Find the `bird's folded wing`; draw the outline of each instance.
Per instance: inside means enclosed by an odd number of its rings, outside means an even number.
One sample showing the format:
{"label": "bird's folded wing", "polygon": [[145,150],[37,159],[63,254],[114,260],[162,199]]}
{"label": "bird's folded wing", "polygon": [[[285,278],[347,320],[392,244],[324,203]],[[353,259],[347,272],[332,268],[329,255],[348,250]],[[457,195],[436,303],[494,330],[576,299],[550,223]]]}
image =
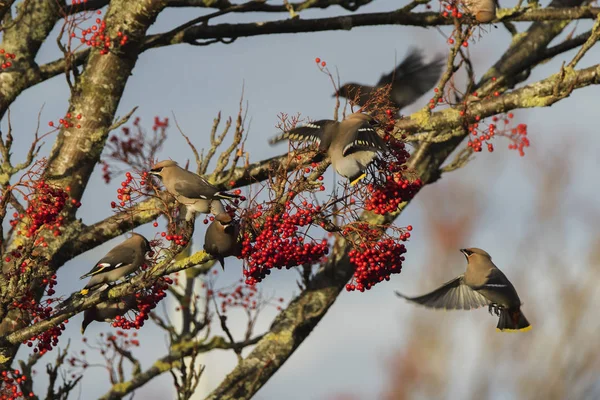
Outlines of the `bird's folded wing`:
{"label": "bird's folded wing", "polygon": [[281,141],[288,140],[302,142],[316,142],[321,147],[327,148],[328,143],[322,143],[325,141],[330,141],[330,138],[325,138],[324,135],[326,127],[337,122],[332,120],[320,120],[311,122],[278,135],[269,140],[270,145]]}
{"label": "bird's folded wing", "polygon": [[101,273],[109,272],[134,262],[136,253],[134,248],[122,246],[118,246],[113,249],[95,265],[91,271],[79,278],[81,279]]}
{"label": "bird's folded wing", "polygon": [[382,152],[387,150],[387,145],[383,139],[378,135],[374,127],[368,122],[366,121],[357,127],[350,135],[348,144],[343,148],[343,156],[345,157],[353,153],[360,151],[376,151],[374,152],[382,151]]}
{"label": "bird's folded wing", "polygon": [[427,294],[416,297],[408,297],[396,292],[396,295],[405,299],[422,305],[427,307],[439,309],[462,309],[467,310],[477,308],[491,304],[491,302],[481,294],[472,289],[463,282],[463,277],[462,275],[444,284],[439,288]]}
{"label": "bird's folded wing", "polygon": [[402,62],[390,73],[382,75],[377,86],[381,86],[389,84],[393,82],[393,88],[391,94],[392,99],[400,109],[412,103],[433,87],[440,78],[443,68],[443,57],[437,56],[434,60],[427,64],[423,63],[423,55],[420,49],[412,48]]}
{"label": "bird's folded wing", "polygon": [[186,174],[185,179],[182,179],[175,183],[174,187],[176,192],[181,195],[193,199],[206,199],[213,198],[214,194],[218,192],[218,189],[204,178],[196,174],[186,171],[189,174]]}

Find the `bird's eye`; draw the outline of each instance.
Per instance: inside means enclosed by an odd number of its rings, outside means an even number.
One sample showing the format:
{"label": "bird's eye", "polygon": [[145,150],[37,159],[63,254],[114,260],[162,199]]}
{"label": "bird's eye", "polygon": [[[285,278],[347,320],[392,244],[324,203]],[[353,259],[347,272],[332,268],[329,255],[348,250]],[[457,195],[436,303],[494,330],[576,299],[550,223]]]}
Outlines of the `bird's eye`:
{"label": "bird's eye", "polygon": [[162,171],[163,167],[158,167],[160,168],[155,168],[151,169],[151,172],[160,173]]}
{"label": "bird's eye", "polygon": [[473,254],[473,252],[469,250],[465,250],[465,253],[469,256]]}

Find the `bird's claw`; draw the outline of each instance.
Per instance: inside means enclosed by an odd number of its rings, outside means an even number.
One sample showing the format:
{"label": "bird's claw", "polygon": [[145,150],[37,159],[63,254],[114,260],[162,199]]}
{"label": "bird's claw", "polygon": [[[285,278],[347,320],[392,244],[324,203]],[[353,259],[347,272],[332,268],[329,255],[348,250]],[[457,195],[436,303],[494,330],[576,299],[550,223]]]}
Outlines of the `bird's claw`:
{"label": "bird's claw", "polygon": [[497,304],[493,303],[489,305],[488,310],[491,316],[492,315],[500,316],[500,313],[503,307]]}

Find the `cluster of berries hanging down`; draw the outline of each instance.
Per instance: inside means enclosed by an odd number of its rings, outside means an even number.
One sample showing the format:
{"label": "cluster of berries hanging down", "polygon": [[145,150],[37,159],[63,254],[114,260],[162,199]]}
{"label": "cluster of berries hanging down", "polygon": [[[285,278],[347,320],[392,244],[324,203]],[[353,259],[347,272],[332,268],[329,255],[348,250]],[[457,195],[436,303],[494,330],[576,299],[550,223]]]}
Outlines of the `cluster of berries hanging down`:
{"label": "cluster of berries hanging down", "polygon": [[286,202],[286,213],[263,217],[263,208],[260,204],[254,213],[250,214],[250,220],[259,221],[263,218],[265,223],[255,222],[254,228],[260,231],[252,241],[249,232],[244,233],[241,257],[246,260],[246,266],[243,273],[246,278],[246,284],[253,285],[261,281],[269,274],[272,268],[289,268],[305,264],[314,264],[328,254],[328,245],[326,240],[316,241],[299,232],[301,228],[306,228],[312,224],[321,210],[319,206],[313,207],[310,203],[306,208],[292,207],[292,202]]}
{"label": "cluster of berries hanging down", "polygon": [[23,375],[19,370],[15,369],[16,370],[5,370],[0,373],[0,400],[15,400],[29,397],[30,398],[34,397],[34,392],[24,393],[21,385],[28,380],[27,376]]}
{"label": "cluster of berries hanging down", "polygon": [[150,313],[157,305],[160,301],[166,297],[166,292],[173,281],[170,277],[161,277],[149,288],[135,294],[136,306],[137,310],[130,310],[135,316],[131,317],[127,314],[120,316],[116,316],[112,324],[113,327],[125,330],[134,329],[139,329],[144,326],[145,321],[149,319]]}

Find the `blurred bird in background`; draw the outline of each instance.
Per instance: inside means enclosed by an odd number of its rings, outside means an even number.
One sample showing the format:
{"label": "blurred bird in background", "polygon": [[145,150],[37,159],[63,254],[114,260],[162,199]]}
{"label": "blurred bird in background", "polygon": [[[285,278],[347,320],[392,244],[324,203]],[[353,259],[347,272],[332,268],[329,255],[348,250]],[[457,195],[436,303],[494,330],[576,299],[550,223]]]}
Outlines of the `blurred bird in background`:
{"label": "blurred bird in background", "polygon": [[363,107],[373,95],[375,91],[391,83],[390,98],[393,103],[399,110],[411,104],[433,87],[440,78],[444,65],[444,56],[438,55],[430,62],[426,64],[423,60],[423,54],[421,50],[416,48],[411,48],[407,55],[397,67],[388,74],[383,74],[375,86],[370,86],[352,82],[342,85],[337,94],[352,101],[356,101],[359,106]]}

